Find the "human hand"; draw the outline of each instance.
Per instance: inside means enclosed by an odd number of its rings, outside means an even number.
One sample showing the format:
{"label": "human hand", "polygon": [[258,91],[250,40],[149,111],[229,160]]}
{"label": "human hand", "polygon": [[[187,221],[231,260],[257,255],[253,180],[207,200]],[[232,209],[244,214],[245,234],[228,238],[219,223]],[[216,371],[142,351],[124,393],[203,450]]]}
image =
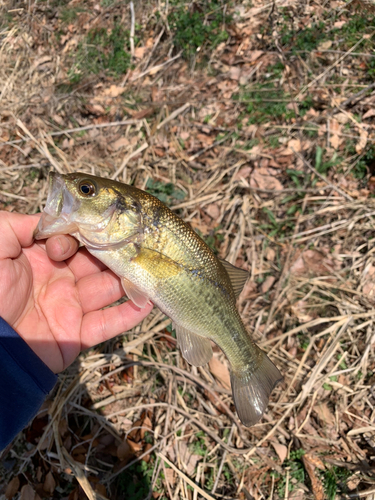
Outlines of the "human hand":
{"label": "human hand", "polygon": [[119,279],[103,264],[90,255],[84,248],[78,251],[78,243],[72,236],[54,236],[45,242],[33,241],[33,233],[41,215],[25,215],[0,211],[0,315],[18,333],[53,372],[58,373],[71,364],[80,351],[109,339],[133,327],[145,318],[153,308],[148,303],[144,309],[140,309],[130,301],[117,306],[100,310],[122,297],[124,293]]}

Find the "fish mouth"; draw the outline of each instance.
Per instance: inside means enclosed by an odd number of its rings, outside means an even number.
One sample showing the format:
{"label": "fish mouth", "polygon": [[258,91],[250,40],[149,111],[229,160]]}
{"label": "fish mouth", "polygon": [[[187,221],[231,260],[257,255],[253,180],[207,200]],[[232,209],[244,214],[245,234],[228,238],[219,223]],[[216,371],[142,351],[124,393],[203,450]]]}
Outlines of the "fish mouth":
{"label": "fish mouth", "polygon": [[77,225],[70,220],[71,214],[79,208],[79,200],[75,199],[68,189],[63,175],[54,172],[50,172],[49,177],[49,187],[47,199],[45,207],[34,234],[34,238],[38,240],[47,238],[53,235],[64,234],[71,234],[77,231]]}

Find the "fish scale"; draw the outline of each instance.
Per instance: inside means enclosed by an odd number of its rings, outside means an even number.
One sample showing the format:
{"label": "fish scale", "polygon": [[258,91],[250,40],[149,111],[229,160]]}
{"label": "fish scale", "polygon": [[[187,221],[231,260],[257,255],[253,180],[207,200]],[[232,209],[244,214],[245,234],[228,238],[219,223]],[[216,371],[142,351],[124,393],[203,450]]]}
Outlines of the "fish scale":
{"label": "fish scale", "polygon": [[234,402],[240,419],[247,426],[254,425],[261,417],[266,408],[272,390],[281,377],[280,373],[262,350],[255,344],[243,323],[236,307],[236,299],[247,278],[247,273],[218,258],[192,228],[155,197],[132,186],[82,173],[63,175],[52,173],[45,211],[40,220],[36,238],[41,239],[56,234],[71,234],[86,246],[87,250],[120,277],[126,294],[138,307],[144,307],[147,301],[151,301],[172,320],[183,357],[191,364],[200,366],[208,362],[212,355],[211,340],[221,348],[229,361]]}

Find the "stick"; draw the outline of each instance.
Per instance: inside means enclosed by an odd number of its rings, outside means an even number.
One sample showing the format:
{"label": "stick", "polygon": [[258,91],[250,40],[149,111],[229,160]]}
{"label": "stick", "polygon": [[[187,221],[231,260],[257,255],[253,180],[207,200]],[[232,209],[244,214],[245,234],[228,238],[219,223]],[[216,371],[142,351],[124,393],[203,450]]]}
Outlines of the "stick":
{"label": "stick", "polygon": [[123,170],[129,161],[136,156],[146,149],[149,146],[147,142],[146,142],[142,145],[136,150],[126,157],[124,159],[121,165],[111,178],[114,181]]}
{"label": "stick", "polygon": [[157,128],[158,131],[161,128],[166,124],[171,121],[175,118],[180,114],[182,113],[192,105],[188,102],[182,106],[174,111],[165,119],[162,122],[158,124],[156,128]]}
{"label": "stick", "polygon": [[135,24],[135,17],[134,6],[133,1],[130,1],[131,22],[130,37],[130,41],[131,55],[133,59],[134,57],[134,44]]}
{"label": "stick", "polygon": [[307,89],[308,89],[316,82],[327,74],[351,53],[354,51],[357,46],[361,44],[364,39],[364,37],[362,37],[358,42],[334,63],[319,75],[313,79],[310,83],[301,90],[296,97],[297,100]]}
{"label": "stick", "polygon": [[210,500],[215,500],[214,498],[205,491],[187,476],[179,469],[168,459],[162,454],[160,452],[156,452],[157,456],[162,460],[168,464],[180,477],[190,485],[193,489],[198,491],[205,499]]}
{"label": "stick", "polygon": [[330,188],[334,190],[349,201],[353,202],[353,198],[339,188],[330,183],[327,179],[316,170],[301,154],[292,148],[291,148],[296,156],[301,160],[302,160],[305,165],[318,177],[326,183]]}

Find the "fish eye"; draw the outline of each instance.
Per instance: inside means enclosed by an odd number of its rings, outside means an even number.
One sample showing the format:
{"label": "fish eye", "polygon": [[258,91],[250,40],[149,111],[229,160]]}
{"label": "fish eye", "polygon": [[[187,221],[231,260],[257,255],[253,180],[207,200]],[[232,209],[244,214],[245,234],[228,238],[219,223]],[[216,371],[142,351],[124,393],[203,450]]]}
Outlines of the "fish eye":
{"label": "fish eye", "polygon": [[87,197],[91,197],[96,195],[97,189],[93,182],[92,182],[88,180],[85,180],[80,183],[78,187],[80,194]]}

